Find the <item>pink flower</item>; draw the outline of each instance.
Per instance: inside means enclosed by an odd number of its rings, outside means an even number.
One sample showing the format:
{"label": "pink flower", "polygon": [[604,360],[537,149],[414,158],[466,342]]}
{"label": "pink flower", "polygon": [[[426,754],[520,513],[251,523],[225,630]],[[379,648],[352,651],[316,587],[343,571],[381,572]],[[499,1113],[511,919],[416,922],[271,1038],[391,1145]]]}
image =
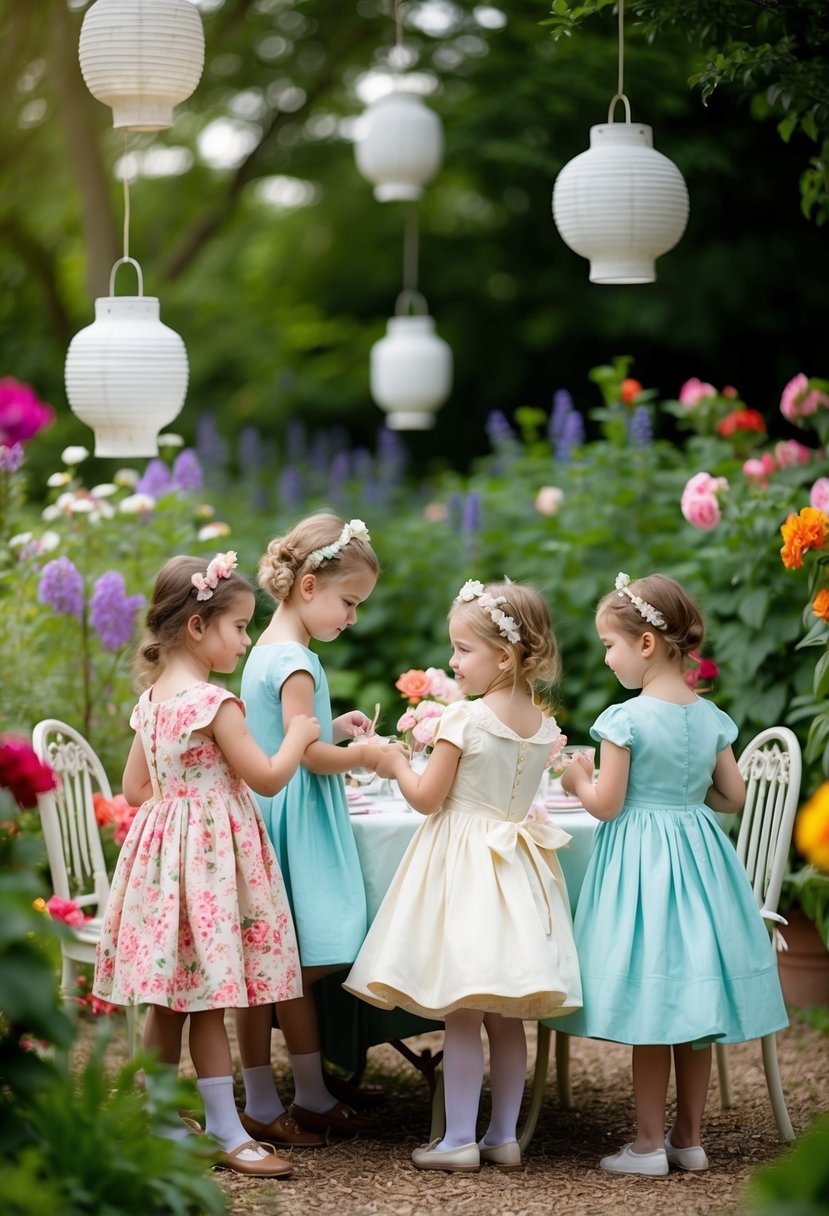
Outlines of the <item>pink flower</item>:
{"label": "pink flower", "polygon": [[800,419],[812,415],[821,407],[829,407],[829,395],[816,389],[811,389],[809,380],[803,373],[799,373],[787,383],[781,395],[780,408],[782,415],[793,423],[798,423]]}
{"label": "pink flower", "polygon": [[774,458],[770,453],[763,453],[761,457],[747,459],[743,465],[743,472],[747,480],[761,488],[767,488],[769,477],[775,472],[776,466]]}
{"label": "pink flower", "polygon": [[431,682],[431,696],[448,704],[462,699],[462,694],[454,678],[449,677],[442,669],[431,667],[425,670]]}
{"label": "pink flower", "polygon": [[411,710],[407,710],[399,719],[396,726],[396,731],[403,732],[411,730],[416,724],[417,720]]}
{"label": "pink flower", "polygon": [[74,901],[63,899],[53,894],[45,904],[52,919],[61,921],[74,928],[79,927],[92,918],[82,912],[82,911]]}
{"label": "pink flower", "polygon": [[721,512],[718,499],[718,492],[728,489],[728,483],[724,477],[715,478],[706,472],[699,472],[689,479],[683,491],[680,504],[682,513],[688,522],[701,530],[711,530],[717,526],[721,520]]}
{"label": "pink flower", "polygon": [[678,401],[690,409],[695,407],[703,400],[717,397],[717,391],[713,385],[701,381],[695,377],[685,382],[680,389]]}
{"label": "pink flower", "polygon": [[443,704],[430,700],[424,700],[414,709],[414,715],[416,723],[424,720],[428,718],[439,718],[443,714],[445,707]]}
{"label": "pink flower", "polygon": [[549,816],[545,807],[539,803],[534,802],[531,806],[526,818],[527,821],[542,822],[549,822]]}
{"label": "pink flower", "polygon": [[814,454],[813,450],[793,439],[777,442],[774,451],[777,464],[780,469],[794,466],[798,464],[804,464],[809,462]]}
{"label": "pink flower", "polygon": [[547,485],[541,488],[537,493],[534,504],[537,512],[545,516],[552,516],[556,514],[564,499],[564,492],[559,487]]}
{"label": "pink flower", "polygon": [[829,478],[821,477],[812,485],[810,492],[810,505],[815,508],[829,515]]}
{"label": "pink flower", "polygon": [[16,443],[24,443],[43,427],[52,422],[55,416],[52,407],[41,402],[30,387],[10,377],[0,378],[0,443],[10,446]]}
{"label": "pink flower", "polygon": [[431,746],[433,744],[435,732],[439,721],[438,717],[430,716],[417,723],[412,730],[413,739],[418,746],[416,750]]}

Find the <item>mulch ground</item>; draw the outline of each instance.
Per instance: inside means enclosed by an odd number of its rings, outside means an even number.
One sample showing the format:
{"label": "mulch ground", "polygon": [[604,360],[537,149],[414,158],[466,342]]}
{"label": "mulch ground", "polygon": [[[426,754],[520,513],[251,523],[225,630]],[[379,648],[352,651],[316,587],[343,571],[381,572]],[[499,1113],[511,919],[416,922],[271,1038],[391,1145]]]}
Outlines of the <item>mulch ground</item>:
{"label": "mulch ground", "polygon": [[[634,1124],[630,1080],[630,1053],[627,1047],[578,1039],[572,1041],[571,1068],[574,1109],[562,1110],[558,1103],[552,1052],[545,1103],[521,1173],[505,1174],[489,1166],[472,1175],[416,1171],[409,1160],[412,1148],[428,1140],[430,1121],[428,1089],[424,1080],[390,1045],[371,1048],[366,1079],[384,1085],[389,1100],[378,1112],[382,1131],[353,1141],[333,1140],[324,1149],[289,1152],[296,1171],[284,1181],[256,1181],[218,1170],[216,1175],[228,1196],[232,1216],[283,1213],[292,1216],[524,1216],[590,1216],[594,1214],[698,1216],[746,1213],[745,1184],[752,1172],[784,1151],[776,1130],[766,1090],[759,1041],[729,1048],[734,1106],[721,1111],[715,1067],[706,1118],[704,1142],[712,1164],[705,1174],[674,1173],[663,1179],[612,1176],[598,1169],[598,1158],[632,1138]],[[829,1037],[796,1020],[777,1040],[788,1107],[796,1133],[804,1132],[814,1115],[829,1109]],[[274,1034],[274,1066],[283,1100],[288,1101],[292,1088],[283,1039]],[[440,1034],[408,1040],[411,1047],[440,1050]],[[485,1090],[481,1110],[487,1110],[488,1096]]]}

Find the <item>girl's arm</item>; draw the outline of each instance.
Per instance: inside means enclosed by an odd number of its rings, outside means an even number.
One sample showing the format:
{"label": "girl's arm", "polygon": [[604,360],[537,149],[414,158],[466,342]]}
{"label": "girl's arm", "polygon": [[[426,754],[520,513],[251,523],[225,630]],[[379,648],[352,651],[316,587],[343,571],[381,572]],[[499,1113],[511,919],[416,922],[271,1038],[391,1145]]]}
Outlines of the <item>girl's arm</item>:
{"label": "girl's arm", "polygon": [[630,760],[630,750],[619,746],[605,739],[601,742],[599,775],[595,785],[592,780],[592,769],[587,759],[577,753],[561,777],[562,788],[568,793],[576,796],[588,812],[597,819],[606,821],[615,818],[623,806],[628,783]]}
{"label": "girl's arm", "polygon": [[334,743],[337,744],[347,739],[349,740],[372,733],[372,720],[363,712],[355,709],[344,714],[333,720],[332,726]]}
{"label": "girl's arm", "polygon": [[152,781],[140,735],[135,734],[122,778],[122,791],[128,803],[132,806],[140,806],[152,796]]}
{"label": "girl's arm", "polygon": [[446,740],[439,740],[433,750],[424,771],[419,775],[412,770],[405,755],[396,748],[388,747],[383,748],[383,756],[375,769],[381,777],[393,778],[397,781],[401,792],[410,806],[423,814],[431,814],[440,809],[453,783],[461,755],[461,750]]}
{"label": "girl's arm", "polygon": [[[339,774],[355,768],[365,768],[376,771],[377,764],[389,746],[370,741],[354,743],[345,748],[317,740],[309,746],[302,757],[302,764],[310,771],[322,775]],[[310,673],[301,670],[293,673],[283,683],[281,693],[283,720],[287,729],[291,721],[298,715],[312,715],[313,708],[314,681]]]}
{"label": "girl's arm", "polygon": [[721,813],[737,813],[742,807],[745,800],[745,783],[737,765],[732,748],[728,747],[719,752],[712,778],[712,784],[705,797],[705,802],[713,811]]}
{"label": "girl's arm", "polygon": [[320,725],[316,718],[297,714],[287,727],[284,739],[277,752],[270,757],[262,750],[251,733],[242,710],[236,702],[226,701],[219,708],[212,722],[210,732],[223,753],[228,763],[253,790],[265,796],[273,796],[286,785],[297,769],[308,745],[320,737]]}

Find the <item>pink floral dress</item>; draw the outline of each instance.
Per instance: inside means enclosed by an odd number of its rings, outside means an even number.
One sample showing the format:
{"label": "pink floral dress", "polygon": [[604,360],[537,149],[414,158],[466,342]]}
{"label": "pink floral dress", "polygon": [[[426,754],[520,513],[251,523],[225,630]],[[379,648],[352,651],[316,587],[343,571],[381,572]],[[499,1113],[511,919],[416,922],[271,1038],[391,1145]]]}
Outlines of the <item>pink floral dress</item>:
{"label": "pink floral dress", "polygon": [[158,1003],[180,1012],[257,1005],[296,998],[302,993],[296,938],[277,860],[251,793],[212,740],[194,734],[209,725],[224,700],[238,700],[230,692],[202,682],[156,705],[145,691],[132,714],[131,725],[140,733],[152,778],[153,795],[138,811],[119,856],[98,947],[94,994],[117,1004]]}

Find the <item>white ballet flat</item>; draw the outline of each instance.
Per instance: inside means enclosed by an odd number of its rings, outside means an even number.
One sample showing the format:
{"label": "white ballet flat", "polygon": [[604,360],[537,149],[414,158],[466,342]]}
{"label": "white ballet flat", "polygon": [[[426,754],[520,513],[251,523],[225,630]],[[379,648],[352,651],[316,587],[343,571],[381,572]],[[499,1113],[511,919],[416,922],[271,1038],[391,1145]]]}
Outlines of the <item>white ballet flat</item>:
{"label": "white ballet flat", "polygon": [[665,1149],[669,1165],[688,1171],[706,1171],[709,1167],[709,1161],[704,1150],[700,1145],[683,1147],[673,1146],[670,1131],[665,1138]]}
{"label": "white ballet flat", "polygon": [[665,1149],[658,1149],[651,1152],[642,1154],[633,1152],[630,1143],[625,1145],[618,1153],[601,1158],[600,1167],[606,1171],[623,1174],[638,1174],[650,1176],[666,1176],[669,1172],[668,1158]]}
{"label": "white ballet flat", "polygon": [[504,1172],[516,1171],[522,1168],[521,1150],[517,1141],[513,1140],[499,1145],[491,1146],[485,1145],[483,1141],[477,1142],[481,1161],[494,1164]]}

